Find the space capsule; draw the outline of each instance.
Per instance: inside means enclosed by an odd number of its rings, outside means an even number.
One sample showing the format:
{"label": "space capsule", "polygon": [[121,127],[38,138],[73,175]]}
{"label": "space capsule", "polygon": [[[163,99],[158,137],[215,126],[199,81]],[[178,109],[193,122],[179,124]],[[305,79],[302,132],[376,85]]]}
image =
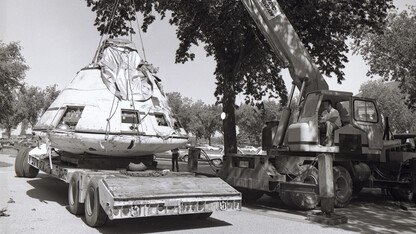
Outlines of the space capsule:
{"label": "space capsule", "polygon": [[50,147],[74,154],[90,154],[112,156],[140,156],[149,155],[183,146],[188,140],[188,135],[173,116],[162,88],[161,81],[156,75],[155,69],[150,65],[142,61],[133,43],[127,40],[119,39],[107,39],[98,51],[95,62],[79,71],[69,85],[62,91],[51,105],[44,113],[33,129],[34,134],[48,142]]}

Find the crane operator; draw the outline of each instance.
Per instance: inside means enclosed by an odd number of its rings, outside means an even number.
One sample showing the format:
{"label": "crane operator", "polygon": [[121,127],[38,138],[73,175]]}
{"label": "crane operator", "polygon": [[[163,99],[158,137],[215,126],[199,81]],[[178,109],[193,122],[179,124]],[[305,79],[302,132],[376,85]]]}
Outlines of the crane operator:
{"label": "crane operator", "polygon": [[322,116],[319,121],[320,123],[320,128],[325,131],[326,129],[326,140],[324,141],[324,145],[328,146],[332,146],[333,144],[333,134],[335,130],[341,127],[341,121],[339,112],[334,108],[332,106],[332,101],[330,100],[326,100],[322,102],[325,110],[322,112]]}

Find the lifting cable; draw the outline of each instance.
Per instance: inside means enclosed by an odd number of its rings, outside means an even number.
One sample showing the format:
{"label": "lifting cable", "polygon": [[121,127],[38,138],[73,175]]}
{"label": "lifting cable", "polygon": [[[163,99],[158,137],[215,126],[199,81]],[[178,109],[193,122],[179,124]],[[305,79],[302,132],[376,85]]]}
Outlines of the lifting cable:
{"label": "lifting cable", "polygon": [[98,56],[102,49],[102,44],[104,36],[107,36],[106,40],[107,39],[108,39],[109,32],[113,21],[114,20],[115,12],[119,2],[119,0],[116,0],[114,6],[111,16],[111,17],[107,26],[106,25],[106,30],[104,32],[101,37],[95,54],[93,59],[92,64],[98,63],[97,62]]}
{"label": "lifting cable", "polygon": [[136,16],[136,21],[138,29],[139,36],[140,40],[143,53],[144,61],[147,62],[145,50],[143,41],[141,32],[140,25],[138,20],[136,7],[134,1],[135,0],[130,0],[133,6],[134,11]]}
{"label": "lifting cable", "polygon": [[105,133],[105,138],[106,146],[105,148],[107,152],[107,148],[109,136],[111,129],[110,121],[115,114],[119,104],[119,100],[117,97],[117,104],[113,112],[114,103],[116,98],[116,95],[113,95],[113,100],[109,115],[109,117],[105,120],[107,121]]}
{"label": "lifting cable", "polygon": [[[119,0],[116,0],[113,8],[111,12],[111,16],[108,22],[105,30],[101,37],[95,54],[92,62],[93,64],[97,63],[98,57],[103,50],[102,46],[102,42],[108,39],[112,23],[113,23],[117,8],[119,4]],[[147,60],[142,36],[136,8],[134,0],[129,0],[133,7],[133,9],[138,29],[139,36],[145,64]],[[118,108],[119,100],[117,100],[117,105],[113,112],[114,103],[116,95],[114,94],[113,102],[110,110],[109,117],[107,120],[105,141],[107,142],[109,137],[110,127],[111,129],[110,122],[111,118],[113,117],[115,113],[117,108]],[[130,92],[131,98],[131,105],[133,108],[133,112],[136,116],[136,108],[134,103],[134,99],[131,81],[130,78],[130,68],[128,71],[128,88]],[[146,115],[141,119],[140,117],[140,113],[137,113],[137,124],[136,122],[136,118],[133,118],[133,127],[136,131],[138,136],[140,135],[139,130],[139,126],[141,121]],[[133,28],[131,20],[129,20],[130,27]],[[130,34],[130,41],[133,41],[131,32]],[[129,100],[129,95],[127,95],[127,100]],[[127,64],[129,69],[130,64]],[[105,36],[105,40],[103,40]]]}

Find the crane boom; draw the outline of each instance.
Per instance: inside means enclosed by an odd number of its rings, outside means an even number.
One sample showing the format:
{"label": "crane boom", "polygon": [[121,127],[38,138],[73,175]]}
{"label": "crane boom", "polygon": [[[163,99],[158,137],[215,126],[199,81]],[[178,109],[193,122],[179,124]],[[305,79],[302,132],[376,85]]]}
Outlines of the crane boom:
{"label": "crane boom", "polygon": [[241,0],[243,4],[271,46],[274,52],[279,58],[288,68],[291,76],[295,85],[296,85],[300,91],[302,86],[302,81],[305,81],[303,96],[310,92],[318,90],[328,90],[328,85],[319,71],[308,52],[302,43],[296,32],[285,15],[281,10],[276,0]]}

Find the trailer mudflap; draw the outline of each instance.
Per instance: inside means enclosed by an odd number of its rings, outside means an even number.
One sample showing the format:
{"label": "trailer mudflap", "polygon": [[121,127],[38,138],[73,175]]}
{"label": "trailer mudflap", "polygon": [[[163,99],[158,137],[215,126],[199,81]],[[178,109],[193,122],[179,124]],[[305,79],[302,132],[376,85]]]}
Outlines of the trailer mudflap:
{"label": "trailer mudflap", "polygon": [[99,188],[100,200],[101,205],[110,219],[118,219],[154,216],[208,213],[216,211],[241,210],[241,194],[236,190],[219,178],[209,178],[195,177],[192,173],[187,176],[182,173],[180,176],[140,177],[133,177],[117,175],[105,177],[101,180]]}

